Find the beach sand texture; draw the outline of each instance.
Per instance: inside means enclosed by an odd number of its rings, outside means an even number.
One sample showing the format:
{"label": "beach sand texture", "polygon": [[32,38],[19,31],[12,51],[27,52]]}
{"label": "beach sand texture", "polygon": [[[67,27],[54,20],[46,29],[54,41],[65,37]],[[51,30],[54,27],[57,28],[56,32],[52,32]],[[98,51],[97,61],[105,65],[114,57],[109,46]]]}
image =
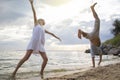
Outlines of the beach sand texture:
{"label": "beach sand texture", "polygon": [[47,80],[120,80],[120,63],[115,63],[117,64],[112,64],[105,66],[95,68],[82,72],[80,72],[68,75],[65,75],[61,77],[56,77],[44,79]]}

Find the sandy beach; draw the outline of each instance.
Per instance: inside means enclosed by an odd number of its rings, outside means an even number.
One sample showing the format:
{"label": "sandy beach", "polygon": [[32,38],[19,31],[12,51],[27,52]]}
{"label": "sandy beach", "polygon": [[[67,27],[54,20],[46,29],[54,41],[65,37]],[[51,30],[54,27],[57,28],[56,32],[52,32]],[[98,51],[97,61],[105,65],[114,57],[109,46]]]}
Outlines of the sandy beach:
{"label": "sandy beach", "polygon": [[48,78],[44,80],[120,80],[120,63],[115,63],[117,64],[112,64],[104,66],[102,66],[95,68],[85,71],[72,74],[68,75],[66,75],[59,77]]}

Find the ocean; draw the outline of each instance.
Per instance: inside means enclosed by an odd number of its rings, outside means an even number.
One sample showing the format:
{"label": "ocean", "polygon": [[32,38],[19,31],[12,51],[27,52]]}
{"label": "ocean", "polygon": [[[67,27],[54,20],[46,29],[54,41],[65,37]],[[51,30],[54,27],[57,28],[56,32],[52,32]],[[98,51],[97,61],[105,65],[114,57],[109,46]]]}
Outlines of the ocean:
{"label": "ocean", "polygon": [[[45,72],[46,74],[52,72],[50,73],[55,72],[70,71],[75,70],[84,69],[88,67],[92,66],[91,59],[91,55],[80,51],[70,50],[60,50],[54,51],[56,50],[49,50],[48,52],[47,50],[48,62],[48,63],[45,69]],[[15,68],[20,59],[25,55],[25,51],[0,51],[0,80],[3,80],[9,78],[9,77]],[[35,75],[40,72],[41,65],[42,63],[42,59],[40,55],[38,54],[32,54],[28,61],[25,62],[18,71],[17,74],[18,72],[19,78],[21,73],[28,74],[26,75],[33,73],[32,76],[35,74]],[[103,59],[102,65],[104,65],[118,62],[119,61],[120,61],[119,57],[110,55],[105,55],[104,54]],[[97,64],[99,60],[99,56],[96,56],[95,61],[96,59],[96,64]]]}

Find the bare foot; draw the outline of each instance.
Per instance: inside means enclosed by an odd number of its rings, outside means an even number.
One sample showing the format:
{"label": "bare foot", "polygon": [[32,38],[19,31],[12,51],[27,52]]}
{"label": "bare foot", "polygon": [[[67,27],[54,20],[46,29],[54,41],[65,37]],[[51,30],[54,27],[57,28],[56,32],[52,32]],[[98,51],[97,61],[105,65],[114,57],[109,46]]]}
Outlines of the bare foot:
{"label": "bare foot", "polygon": [[95,68],[95,66],[91,66],[94,68]]}
{"label": "bare foot", "polygon": [[97,2],[92,5],[91,4],[91,8],[94,8],[97,3]]}
{"label": "bare foot", "polygon": [[40,72],[40,75],[41,79],[45,79],[44,78],[43,72]]}
{"label": "bare foot", "polygon": [[33,0],[28,0],[32,3],[33,3]]}
{"label": "bare foot", "polygon": [[15,73],[12,73],[11,78],[15,78]]}
{"label": "bare foot", "polygon": [[90,68],[95,68],[95,66],[90,66]]}
{"label": "bare foot", "polygon": [[78,38],[82,39],[81,38],[81,36],[82,32],[79,28],[78,33]]}
{"label": "bare foot", "polygon": [[9,80],[16,80],[15,75],[11,75],[9,78]]}

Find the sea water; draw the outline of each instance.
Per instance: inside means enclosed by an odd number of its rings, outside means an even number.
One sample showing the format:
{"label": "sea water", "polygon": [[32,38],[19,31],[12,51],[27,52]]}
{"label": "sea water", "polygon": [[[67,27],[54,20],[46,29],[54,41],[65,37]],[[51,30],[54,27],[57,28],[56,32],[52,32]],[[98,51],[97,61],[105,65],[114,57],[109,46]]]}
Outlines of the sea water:
{"label": "sea water", "polygon": [[[72,70],[85,68],[91,66],[92,66],[91,59],[91,58],[90,54],[85,53],[80,51],[68,50],[56,50],[58,51],[52,50],[50,50],[46,52],[46,53],[48,57],[48,61],[47,65],[45,69],[46,72],[54,71],[65,70],[63,71],[68,70]],[[10,75],[13,71],[20,60],[25,55],[25,51],[0,51],[0,80],[1,80],[4,75],[8,75],[8,74]],[[20,68],[17,73],[19,73],[40,72],[41,65],[43,60],[42,59],[40,55],[41,54],[35,54],[37,55],[32,54],[28,60],[28,61],[25,62]],[[104,55],[103,58],[103,63],[101,64],[108,64],[112,63],[117,62],[119,58],[111,55]],[[99,60],[99,56],[96,56],[95,60],[97,64]]]}

